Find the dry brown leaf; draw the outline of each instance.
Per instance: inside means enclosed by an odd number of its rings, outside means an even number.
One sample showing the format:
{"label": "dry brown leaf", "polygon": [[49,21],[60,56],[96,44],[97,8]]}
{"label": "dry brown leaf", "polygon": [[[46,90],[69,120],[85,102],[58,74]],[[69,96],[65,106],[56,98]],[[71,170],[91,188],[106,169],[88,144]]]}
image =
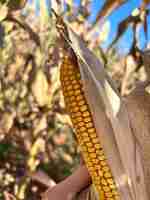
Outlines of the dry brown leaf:
{"label": "dry brown leaf", "polygon": [[140,18],[143,24],[146,41],[148,38],[148,18],[147,20],[148,14],[148,10],[146,9],[147,5],[143,4],[141,5],[140,14]]}
{"label": "dry brown leaf", "polygon": [[116,36],[112,42],[109,47],[110,48],[116,43],[125,32],[133,20],[133,16],[130,16],[128,17],[124,20],[119,23],[117,30]]}
{"label": "dry brown leaf", "polygon": [[16,10],[21,9],[26,5],[27,1],[28,0],[10,0],[8,3],[8,5],[9,9],[15,11]]}
{"label": "dry brown leaf", "polygon": [[146,6],[147,5],[150,3],[150,0],[143,0],[143,2]]}
{"label": "dry brown leaf", "polygon": [[126,0],[107,0],[101,9],[96,18],[95,24],[96,23],[100,20],[102,19],[100,18],[106,17],[112,12],[120,6],[126,2],[128,1]]}

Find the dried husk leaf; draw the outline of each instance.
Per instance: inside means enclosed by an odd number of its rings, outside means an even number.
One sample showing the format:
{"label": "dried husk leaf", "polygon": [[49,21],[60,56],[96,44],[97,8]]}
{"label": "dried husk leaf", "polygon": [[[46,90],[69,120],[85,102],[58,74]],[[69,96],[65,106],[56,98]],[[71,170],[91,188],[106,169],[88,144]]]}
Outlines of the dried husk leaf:
{"label": "dried husk leaf", "polygon": [[2,120],[0,122],[0,132],[3,133],[8,133],[11,128],[13,125],[14,121],[14,117],[15,117],[14,113],[10,113],[6,112],[3,114]]}
{"label": "dried husk leaf", "polygon": [[48,98],[50,97],[49,94],[49,87],[48,82],[44,73],[41,69],[39,69],[36,74],[35,77],[35,79],[32,85],[32,91],[35,98],[37,102],[40,106],[44,106],[49,104],[50,99]]}
{"label": "dried husk leaf", "polygon": [[8,9],[6,5],[5,4],[3,5],[2,6],[0,2],[0,23],[4,18],[5,20],[5,16],[6,17],[8,13]]}
{"label": "dried husk leaf", "polygon": [[[146,185],[149,197],[150,197],[150,153],[149,155],[150,147],[149,143],[150,141],[150,125],[149,121],[150,117],[149,113],[150,107],[149,101],[150,103],[150,94],[147,90],[147,89],[150,85],[148,81],[141,83],[135,88],[131,94],[127,96],[126,101],[127,108],[129,112],[129,116],[131,121],[132,121],[133,127],[132,126],[134,134],[142,150],[142,156],[144,164],[143,166],[144,168],[144,172]],[[131,111],[132,109],[132,113]]]}
{"label": "dried husk leaf", "polygon": [[36,127],[34,131],[34,136],[37,136],[38,134],[39,133],[45,129],[46,129],[47,125],[47,121],[46,116],[44,116],[40,119],[39,119],[36,125]]}
{"label": "dried husk leaf", "polygon": [[28,166],[31,172],[33,172],[35,170],[39,163],[39,161],[36,157],[36,154],[37,156],[39,152],[44,152],[45,150],[45,142],[42,138],[38,138],[33,145],[30,152],[30,156],[28,160]]}

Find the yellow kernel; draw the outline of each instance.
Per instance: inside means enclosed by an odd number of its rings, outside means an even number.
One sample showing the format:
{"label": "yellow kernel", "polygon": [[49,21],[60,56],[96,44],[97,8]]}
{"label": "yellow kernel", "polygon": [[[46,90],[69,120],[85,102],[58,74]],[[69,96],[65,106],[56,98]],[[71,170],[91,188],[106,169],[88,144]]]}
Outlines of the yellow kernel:
{"label": "yellow kernel", "polygon": [[101,186],[97,186],[97,188],[99,191],[103,189],[102,188]]}
{"label": "yellow kernel", "polygon": [[102,181],[101,180],[99,176],[95,177],[94,176],[94,180],[98,182]]}
{"label": "yellow kernel", "polygon": [[67,90],[73,90],[73,89],[72,85],[68,85],[70,86],[67,86]]}
{"label": "yellow kernel", "polygon": [[63,79],[64,81],[68,81],[69,79],[68,75],[67,77],[66,75]]}
{"label": "yellow kernel", "polygon": [[[95,130],[95,128],[92,128],[88,129],[88,131],[89,133],[94,133],[94,135],[96,135]],[[84,114],[84,113],[83,112],[83,114]],[[92,135],[92,134],[91,134],[91,135]]]}
{"label": "yellow kernel", "polygon": [[96,154],[94,153],[90,153],[90,157],[92,158],[96,158]]}
{"label": "yellow kernel", "polygon": [[99,162],[99,160],[97,159],[92,159],[92,161],[96,166]]}
{"label": "yellow kernel", "polygon": [[103,166],[103,171],[107,172],[111,170],[108,168],[110,167],[106,166],[104,168]]}
{"label": "yellow kernel", "polygon": [[93,147],[92,143],[86,143],[87,147]]}
{"label": "yellow kernel", "polygon": [[82,122],[82,117],[78,117],[76,118],[77,122]]}
{"label": "yellow kernel", "polygon": [[104,155],[100,156],[99,157],[100,162],[101,161],[106,160]]}
{"label": "yellow kernel", "polygon": [[75,90],[80,88],[80,85],[78,84],[74,85],[73,87]]}
{"label": "yellow kernel", "polygon": [[83,137],[83,140],[86,144],[86,142],[90,142],[90,141],[89,137],[85,137],[84,139]]}
{"label": "yellow kernel", "polygon": [[83,116],[86,117],[90,116],[90,113],[88,111],[84,111],[86,112],[83,112]]}
{"label": "yellow kernel", "polygon": [[95,171],[94,167],[89,167],[89,171],[91,172]]}
{"label": "yellow kernel", "polygon": [[79,111],[79,107],[76,107],[72,108],[72,111],[75,112]]}
{"label": "yellow kernel", "polygon": [[103,178],[101,180],[101,184],[106,186],[107,185],[107,181]]}
{"label": "yellow kernel", "polygon": [[67,73],[69,74],[67,75],[73,75],[73,71],[71,70],[70,69]]}
{"label": "yellow kernel", "polygon": [[88,131],[90,135],[91,138],[96,138],[97,137],[96,133],[91,133]]}
{"label": "yellow kernel", "polygon": [[97,177],[98,174],[94,171],[93,174],[92,172],[93,177]]}
{"label": "yellow kernel", "polygon": [[110,190],[111,189],[107,186],[103,186],[103,190],[106,192],[109,192]]}
{"label": "yellow kernel", "polygon": [[100,177],[103,177],[103,171],[101,170],[99,170],[98,173]]}
{"label": "yellow kernel", "polygon": [[107,179],[107,182],[110,184],[114,184],[114,182],[112,178],[108,178],[110,179]]}
{"label": "yellow kernel", "polygon": [[87,110],[87,108],[88,110],[87,105],[84,105],[80,107],[80,110],[83,112]]}
{"label": "yellow kernel", "polygon": [[86,131],[87,130],[84,126],[80,128],[79,131],[82,132]]}
{"label": "yellow kernel", "polygon": [[95,168],[96,170],[100,171],[101,170],[101,166],[100,165],[96,165]]}
{"label": "yellow kernel", "polygon": [[101,145],[100,144],[96,144],[94,145],[95,149],[101,149]]}
{"label": "yellow kernel", "polygon": [[93,166],[92,162],[89,162],[87,163],[88,167],[92,167]]}
{"label": "yellow kernel", "polygon": [[76,119],[77,118],[72,118],[72,121],[75,126],[78,124],[78,123]]}
{"label": "yellow kernel", "polygon": [[77,106],[76,102],[75,101],[70,104],[73,108],[74,107]]}
{"label": "yellow kernel", "polygon": [[87,152],[87,147],[83,145],[81,148],[83,149],[81,150]]}
{"label": "yellow kernel", "polygon": [[88,152],[93,153],[91,152],[95,152],[94,148],[88,148]]}
{"label": "yellow kernel", "polygon": [[86,157],[87,162],[91,162],[91,158],[89,158],[89,153],[87,153],[88,157]]}
{"label": "yellow kernel", "polygon": [[83,100],[81,101],[79,101],[78,104],[79,106],[83,106],[85,103],[85,101]]}
{"label": "yellow kernel", "polygon": [[75,75],[79,78],[81,78],[81,77],[80,73],[78,73]]}
{"label": "yellow kernel", "polygon": [[72,81],[76,80],[75,79],[75,77],[73,76],[69,76],[69,79]]}
{"label": "yellow kernel", "polygon": [[83,121],[87,122],[91,122],[91,118],[89,117],[87,117],[83,119],[85,120]]}
{"label": "yellow kernel", "polygon": [[68,91],[68,95],[72,96],[74,93],[74,91],[72,90],[70,91]]}
{"label": "yellow kernel", "polygon": [[76,98],[77,102],[78,101],[83,99],[83,95],[78,95]]}
{"label": "yellow kernel", "polygon": [[70,99],[70,101],[75,101],[75,96],[71,96]]}
{"label": "yellow kernel", "polygon": [[92,138],[93,143],[98,144],[99,143],[99,139],[97,138]]}
{"label": "yellow kernel", "polygon": [[89,122],[90,123],[86,123],[86,127],[88,128],[92,128],[93,127],[93,123]]}
{"label": "yellow kernel", "polygon": [[81,113],[82,112],[77,112],[73,115],[76,117],[78,117],[82,116]]}
{"label": "yellow kernel", "polygon": [[96,150],[96,154],[98,154],[100,156],[104,156],[104,154],[102,150]]}
{"label": "yellow kernel", "polygon": [[[64,80],[64,85],[66,86],[70,85],[70,83],[67,78],[68,77],[64,78],[65,82]],[[66,80],[65,81],[65,79],[66,79]]]}
{"label": "yellow kernel", "polygon": [[112,176],[110,172],[105,172],[104,175],[105,178],[111,178]]}
{"label": "yellow kernel", "polygon": [[89,137],[87,132],[83,132],[82,135],[84,137]]}
{"label": "yellow kernel", "polygon": [[72,83],[73,85],[77,85],[79,83],[75,80],[73,80]]}
{"label": "yellow kernel", "polygon": [[74,95],[79,95],[81,92],[79,89],[74,91]]}
{"label": "yellow kernel", "polygon": [[82,121],[78,123],[79,128],[80,127],[84,126],[84,122]]}
{"label": "yellow kernel", "polygon": [[71,63],[69,63],[68,65],[67,63],[66,69],[67,67],[67,72],[69,68],[71,70],[73,67]]}
{"label": "yellow kernel", "polygon": [[100,163],[102,166],[106,166],[107,165],[106,161],[102,161]]}

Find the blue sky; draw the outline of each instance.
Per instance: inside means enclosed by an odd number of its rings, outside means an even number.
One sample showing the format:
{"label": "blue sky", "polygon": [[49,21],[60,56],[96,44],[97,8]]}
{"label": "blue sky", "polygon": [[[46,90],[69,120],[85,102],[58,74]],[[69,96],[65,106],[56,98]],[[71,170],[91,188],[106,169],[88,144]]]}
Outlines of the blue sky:
{"label": "blue sky", "polygon": [[[106,47],[109,45],[115,36],[118,24],[119,23],[128,16],[129,16],[131,12],[141,4],[142,0],[128,0],[128,2],[123,5],[111,14],[107,19],[109,20],[111,25],[111,29],[107,40],[103,46]],[[131,45],[132,39],[132,34],[133,36],[132,30],[133,29],[129,28],[124,35],[117,44],[117,45],[120,50],[121,48],[123,52],[126,53]],[[92,0],[91,3],[91,9],[92,13],[89,20],[92,21],[94,20],[97,14],[97,13],[102,7],[105,1],[103,0]],[[141,49],[144,48],[146,43],[144,35],[144,30],[141,29],[140,34],[140,47]],[[148,30],[148,41],[150,41],[150,27]],[[77,4],[81,1],[78,0],[74,0]],[[148,24],[150,24],[150,17],[148,17]]]}

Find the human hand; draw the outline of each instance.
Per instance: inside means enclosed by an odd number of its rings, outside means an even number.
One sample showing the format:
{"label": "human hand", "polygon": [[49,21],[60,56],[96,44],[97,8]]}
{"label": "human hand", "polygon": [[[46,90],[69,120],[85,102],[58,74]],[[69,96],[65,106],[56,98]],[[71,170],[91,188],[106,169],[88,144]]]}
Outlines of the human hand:
{"label": "human hand", "polygon": [[50,188],[46,191],[42,197],[42,200],[61,200],[59,199],[64,200],[72,200],[75,195],[76,194],[68,190],[67,186],[66,188],[65,185],[63,183],[59,183],[61,184],[58,184],[52,188]]}
{"label": "human hand", "polygon": [[80,166],[74,173],[63,181],[58,184],[52,188],[49,188],[44,194],[42,200],[73,200],[73,199],[76,195],[79,192],[89,184],[91,180],[91,178],[86,167],[84,166]]}

